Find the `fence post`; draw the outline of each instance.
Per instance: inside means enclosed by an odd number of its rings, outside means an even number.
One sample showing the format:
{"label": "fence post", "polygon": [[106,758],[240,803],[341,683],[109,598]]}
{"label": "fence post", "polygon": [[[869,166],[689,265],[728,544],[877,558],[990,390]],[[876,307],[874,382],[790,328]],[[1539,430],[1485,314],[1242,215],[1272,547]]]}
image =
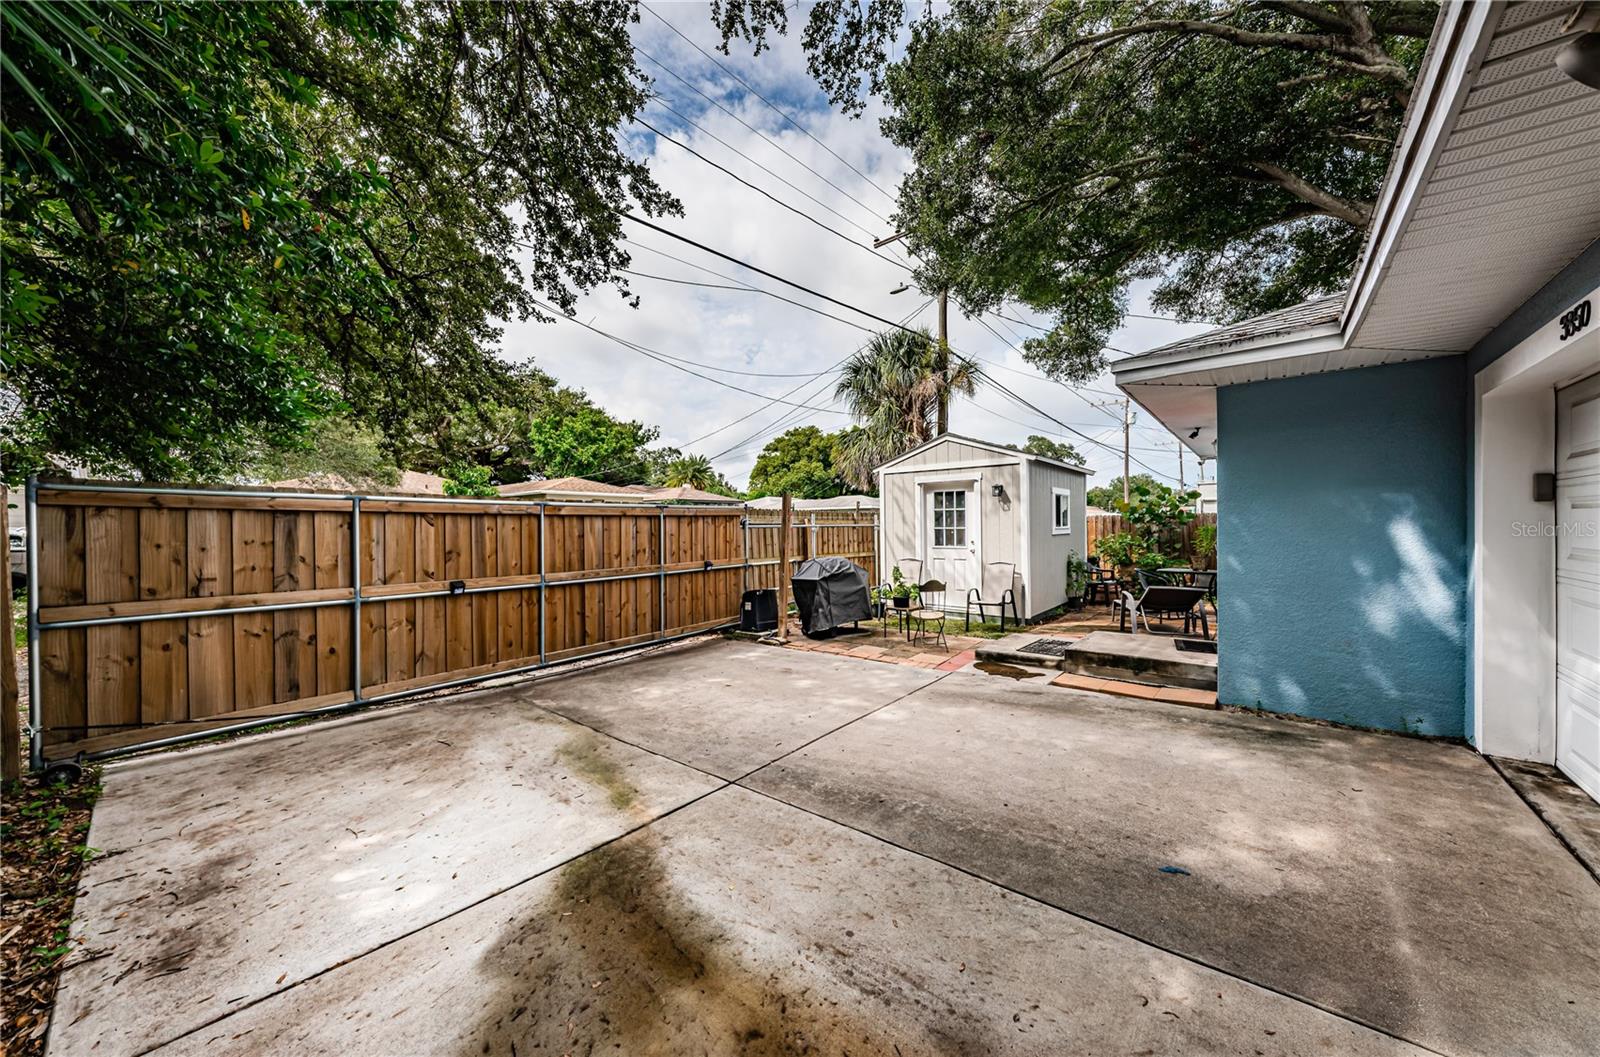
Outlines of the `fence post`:
{"label": "fence post", "polygon": [[25,519],[27,540],[26,567],[28,584],[27,607],[27,638],[29,654],[29,747],[30,769],[35,772],[43,769],[42,684],[39,645],[39,545],[37,507],[38,478],[32,474],[27,479],[25,495]]}
{"label": "fence post", "polygon": [[[2,600],[5,643],[0,659],[5,668],[0,674],[0,727],[0,738],[3,742],[3,755],[0,759],[0,779],[9,784],[20,780],[20,736],[18,708],[19,691],[16,668],[15,641],[13,629],[9,559],[8,553],[7,587]],[[6,525],[9,537],[9,490],[0,483],[0,509],[5,510]],[[30,657],[30,666],[37,661]]]}
{"label": "fence post", "polygon": [[787,613],[791,570],[789,564],[790,533],[792,514],[792,499],[789,493],[785,492],[782,497],[779,534],[779,563],[778,567],[779,581],[778,589],[779,593],[777,639],[781,642],[787,642]]}
{"label": "fence post", "polygon": [[538,635],[539,661],[542,666],[546,663],[546,534],[545,502],[541,501],[538,508],[538,529],[539,537],[538,566],[539,582],[538,586],[539,618]]}
{"label": "fence post", "polygon": [[663,639],[667,636],[668,624],[665,602],[666,571],[665,546],[666,506],[659,507],[658,550],[658,604],[660,620],[659,637]]}
{"label": "fence post", "polygon": [[750,565],[749,542],[749,518],[747,513],[741,517],[742,553],[743,567],[741,571],[741,607],[743,603],[742,594],[749,590],[749,573]]}
{"label": "fence post", "polygon": [[806,551],[803,558],[811,558],[817,555],[817,514],[813,511],[808,518],[808,531],[806,541]]}
{"label": "fence post", "polygon": [[362,564],[361,541],[361,496],[351,496],[352,512],[350,533],[352,562],[351,571],[353,590],[351,612],[352,638],[351,661],[353,701],[362,700],[362,630],[361,626],[362,606],[361,579]]}

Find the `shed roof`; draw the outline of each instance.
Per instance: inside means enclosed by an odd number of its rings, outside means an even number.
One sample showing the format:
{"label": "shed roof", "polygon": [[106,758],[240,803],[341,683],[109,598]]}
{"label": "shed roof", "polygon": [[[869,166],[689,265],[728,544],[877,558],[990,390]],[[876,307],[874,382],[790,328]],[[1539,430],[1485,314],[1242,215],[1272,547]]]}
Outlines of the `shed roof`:
{"label": "shed roof", "polygon": [[880,474],[889,468],[923,451],[940,444],[952,442],[983,448],[997,454],[1014,458],[1017,462],[1030,461],[1040,462],[1092,476],[1093,471],[1084,466],[1050,458],[993,442],[951,433],[944,433],[925,442],[880,465],[875,472]]}

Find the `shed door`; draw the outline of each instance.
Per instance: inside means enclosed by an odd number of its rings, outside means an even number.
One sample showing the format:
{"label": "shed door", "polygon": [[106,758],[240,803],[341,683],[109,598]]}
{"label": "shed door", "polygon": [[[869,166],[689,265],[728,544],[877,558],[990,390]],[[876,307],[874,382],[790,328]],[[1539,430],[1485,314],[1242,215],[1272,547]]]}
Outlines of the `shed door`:
{"label": "shed door", "polygon": [[967,483],[927,485],[924,497],[923,528],[924,581],[937,579],[948,587],[942,604],[951,607],[961,605],[969,589],[979,585],[980,554],[979,547],[979,511],[976,488]]}
{"label": "shed door", "polygon": [[1600,800],[1600,374],[1557,392],[1556,587],[1557,672],[1556,763],[1559,768],[1592,796]]}

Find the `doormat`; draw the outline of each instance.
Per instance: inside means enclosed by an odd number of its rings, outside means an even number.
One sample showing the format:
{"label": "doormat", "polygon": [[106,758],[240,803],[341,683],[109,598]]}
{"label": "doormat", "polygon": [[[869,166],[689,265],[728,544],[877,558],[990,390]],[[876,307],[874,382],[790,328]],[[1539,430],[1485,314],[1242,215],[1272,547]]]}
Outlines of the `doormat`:
{"label": "doormat", "polygon": [[1178,638],[1175,641],[1176,646],[1180,651],[1210,654],[1218,654],[1216,641]]}
{"label": "doormat", "polygon": [[1040,639],[1022,648],[1021,652],[1045,655],[1057,657],[1064,657],[1074,644],[1070,641],[1047,639]]}

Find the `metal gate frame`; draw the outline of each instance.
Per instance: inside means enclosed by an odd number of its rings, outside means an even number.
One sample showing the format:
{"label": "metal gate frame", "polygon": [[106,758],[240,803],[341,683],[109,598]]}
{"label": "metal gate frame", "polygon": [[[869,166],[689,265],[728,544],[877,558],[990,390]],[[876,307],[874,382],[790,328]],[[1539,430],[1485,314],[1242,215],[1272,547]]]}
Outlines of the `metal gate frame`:
{"label": "metal gate frame", "polygon": [[[354,493],[175,487],[51,481],[42,486],[52,491],[258,499],[294,499],[347,501],[351,504],[352,598],[344,599],[176,611],[168,613],[89,618],[40,624],[38,505],[38,477],[28,477],[25,494],[29,703],[28,737],[30,769],[37,772],[45,769],[42,687],[39,640],[42,631],[236,615],[349,606],[351,614],[352,701],[254,718],[238,723],[74,755],[74,761],[108,759],[310,717],[333,715],[395,700],[500,679],[707,634],[737,625],[737,618],[721,625],[668,636],[665,594],[667,577],[739,569],[748,580],[749,548],[744,544],[740,562],[715,564],[707,558],[701,567],[668,570],[664,561],[665,527],[669,503],[605,504],[602,509],[656,509],[658,518],[658,568],[601,577],[561,579],[560,587],[656,578],[660,626],[654,639],[594,651],[556,661],[546,660],[545,507],[569,508],[583,504],[446,496],[371,495]],[[360,534],[362,500],[424,504],[524,506],[537,510],[539,533],[538,581],[382,595],[383,603],[535,589],[539,594],[539,661],[489,673],[444,680],[411,689],[376,695],[362,695]]]}

